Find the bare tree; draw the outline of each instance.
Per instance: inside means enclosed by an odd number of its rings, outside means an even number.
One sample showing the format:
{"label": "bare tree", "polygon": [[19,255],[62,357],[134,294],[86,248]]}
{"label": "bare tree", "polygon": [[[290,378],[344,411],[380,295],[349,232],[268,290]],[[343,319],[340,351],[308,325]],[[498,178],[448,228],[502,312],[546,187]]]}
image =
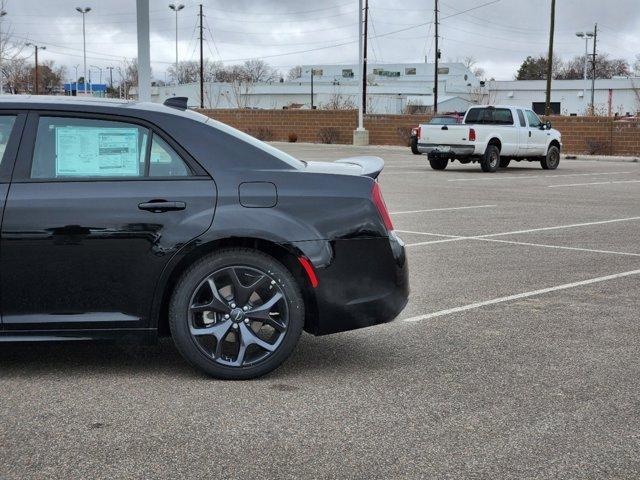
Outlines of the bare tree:
{"label": "bare tree", "polygon": [[[629,65],[626,60],[619,58],[612,58],[606,53],[602,53],[596,57],[596,78],[611,78],[615,76],[631,76],[631,71]],[[562,64],[557,76],[558,79],[582,79],[584,74],[584,66],[585,58],[583,54],[582,56],[576,56],[567,62]],[[587,72],[588,78],[593,78],[593,71],[591,61],[591,54],[587,58],[588,65]]]}
{"label": "bare tree", "polygon": [[248,108],[250,103],[250,94],[253,88],[253,83],[250,79],[244,78],[237,78],[230,82],[230,85],[233,96],[232,100],[234,101],[236,108],[242,109],[244,108]]}
{"label": "bare tree", "polygon": [[243,68],[247,76],[253,83],[274,81],[278,80],[278,72],[262,59],[254,59],[245,61]]}
{"label": "bare tree", "polygon": [[320,105],[320,108],[326,110],[346,110],[355,109],[356,105],[353,99],[349,96],[344,95],[338,91],[332,93],[327,102]]}
{"label": "bare tree", "polygon": [[640,76],[640,54],[636,54],[635,60],[633,66],[633,74],[636,76]]}
{"label": "bare tree", "polygon": [[298,65],[293,67],[292,67],[287,74],[287,80],[292,81],[298,79],[302,77],[303,70],[302,66]]}
{"label": "bare tree", "polygon": [[[168,68],[167,72],[172,78],[177,79],[178,83],[182,84],[199,82],[200,76],[200,65],[198,61],[182,61],[178,63],[177,73],[176,70],[176,66],[172,65]],[[215,81],[218,72],[224,69],[222,62],[216,62],[205,59],[203,65],[204,80],[207,82]]]}

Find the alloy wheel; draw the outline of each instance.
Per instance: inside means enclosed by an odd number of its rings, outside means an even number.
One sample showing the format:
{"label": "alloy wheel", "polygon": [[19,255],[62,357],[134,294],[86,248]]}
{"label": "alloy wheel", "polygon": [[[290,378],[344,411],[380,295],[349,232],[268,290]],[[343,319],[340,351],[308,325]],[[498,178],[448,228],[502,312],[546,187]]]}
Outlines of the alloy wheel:
{"label": "alloy wheel", "polygon": [[287,332],[289,320],[288,309],[284,291],[269,274],[252,267],[240,266],[229,266],[216,271],[203,280],[196,288],[190,300],[188,314],[191,337],[202,353],[222,365],[233,367],[240,367],[254,365],[263,361],[275,352],[282,342]]}

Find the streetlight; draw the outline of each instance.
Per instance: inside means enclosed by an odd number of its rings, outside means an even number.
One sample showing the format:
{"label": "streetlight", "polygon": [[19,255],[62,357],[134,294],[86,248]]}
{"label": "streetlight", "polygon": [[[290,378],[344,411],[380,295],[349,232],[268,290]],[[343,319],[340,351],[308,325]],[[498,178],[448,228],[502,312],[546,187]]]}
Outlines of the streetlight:
{"label": "streetlight", "polygon": [[87,92],[86,87],[87,74],[86,55],[86,45],[85,22],[85,14],[91,11],[91,7],[76,7],[77,11],[82,14],[82,19],[83,41],[83,61],[84,65],[83,78],[83,85],[84,85],[83,89],[85,96]]}
{"label": "streetlight", "polygon": [[0,10],[0,95],[3,94],[3,84],[2,65],[3,47],[4,45],[2,41],[2,35],[1,31],[2,19],[7,13],[6,11],[2,10]]}
{"label": "streetlight", "polygon": [[584,66],[583,77],[584,81],[583,96],[583,100],[586,102],[587,75],[587,70],[588,48],[588,40],[594,36],[594,32],[576,32],[576,36],[580,38],[585,38],[585,49]]}
{"label": "streetlight", "polygon": [[169,5],[169,8],[175,12],[175,26],[176,24],[175,31],[176,42],[175,49],[175,85],[178,85],[178,12],[184,8],[184,4],[173,4],[173,3]]}
{"label": "streetlight", "polygon": [[34,94],[37,95],[39,94],[39,78],[38,55],[38,50],[40,49],[45,50],[47,46],[39,46],[35,44],[28,42],[30,43],[26,43],[26,46],[33,46],[35,50],[35,72],[34,70],[35,75]]}

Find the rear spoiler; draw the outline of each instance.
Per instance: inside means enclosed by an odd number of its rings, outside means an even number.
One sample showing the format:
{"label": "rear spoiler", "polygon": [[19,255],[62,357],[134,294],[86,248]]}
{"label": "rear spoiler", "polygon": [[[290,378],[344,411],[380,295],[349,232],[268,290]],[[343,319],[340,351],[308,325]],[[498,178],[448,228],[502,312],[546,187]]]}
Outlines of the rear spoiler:
{"label": "rear spoiler", "polygon": [[384,168],[384,161],[381,157],[367,156],[358,156],[356,157],[350,157],[337,160],[334,163],[341,163],[350,164],[358,166],[362,169],[361,175],[370,177],[376,179]]}

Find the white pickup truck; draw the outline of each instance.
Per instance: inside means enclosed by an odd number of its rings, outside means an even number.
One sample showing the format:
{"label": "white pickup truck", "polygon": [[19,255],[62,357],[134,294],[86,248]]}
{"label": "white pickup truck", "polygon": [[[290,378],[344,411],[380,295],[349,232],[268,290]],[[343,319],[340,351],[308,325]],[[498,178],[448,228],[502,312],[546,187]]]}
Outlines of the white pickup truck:
{"label": "white pickup truck", "polygon": [[414,130],[412,141],[412,152],[416,154],[426,153],[432,168],[436,170],[444,170],[450,160],[456,160],[462,163],[479,162],[482,170],[486,172],[495,172],[499,167],[506,168],[511,160],[539,161],[543,169],[556,169],[560,161],[560,153],[562,145],[560,132],[551,128],[550,122],[543,123],[535,113],[530,109],[520,107],[495,105],[497,106],[475,106],[468,109],[461,124],[422,124]]}

